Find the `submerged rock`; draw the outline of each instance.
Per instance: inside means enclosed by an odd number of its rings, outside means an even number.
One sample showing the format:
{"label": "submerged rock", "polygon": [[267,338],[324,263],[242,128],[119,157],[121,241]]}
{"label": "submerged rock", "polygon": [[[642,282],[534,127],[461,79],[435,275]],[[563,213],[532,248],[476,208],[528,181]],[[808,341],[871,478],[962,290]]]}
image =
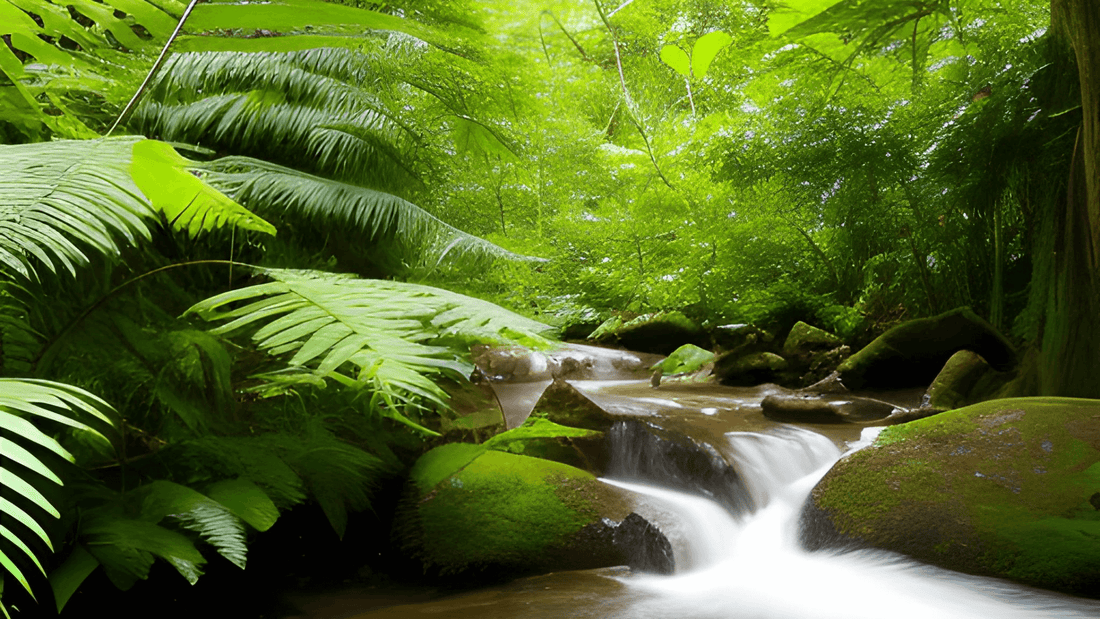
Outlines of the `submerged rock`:
{"label": "submerged rock", "polygon": [[773,420],[790,423],[849,423],[864,424],[883,421],[898,409],[895,405],[882,401],[856,396],[843,396],[797,393],[782,393],[767,395],[761,402],[762,413]]}
{"label": "submerged rock", "polygon": [[625,322],[618,317],[607,320],[588,338],[600,344],[618,345],[633,351],[668,355],[684,344],[693,344],[699,346],[706,346],[709,338],[704,330],[680,312],[672,311],[643,315]]}
{"label": "submerged rock", "polygon": [[604,432],[611,428],[617,418],[597,405],[566,381],[557,379],[543,393],[541,398],[535,406],[532,415],[566,426]]}
{"label": "submerged rock", "polygon": [[405,550],[423,562],[426,570],[456,579],[471,581],[512,577],[527,573],[629,565],[635,569],[670,573],[673,567],[671,547],[665,536],[632,511],[621,493],[585,471],[553,461],[498,451],[471,444],[448,444],[429,451],[416,464],[411,473],[410,490],[399,516],[398,533]]}
{"label": "submerged rock", "polygon": [[960,308],[937,316],[909,321],[892,328],[843,362],[837,369],[845,385],[851,389],[912,387],[929,384],[952,355],[961,350],[970,350],[980,355],[998,370],[1008,370],[1016,363],[1014,348],[996,329],[968,308]]}
{"label": "submerged rock", "polygon": [[1100,598],[1100,513],[1090,500],[1100,489],[1100,401],[1063,398],[1023,398],[990,401],[885,429],[872,446],[844,458],[818,483],[803,513],[803,542],[812,549],[840,546],[871,546],[905,554],[925,562],[959,571],[1007,578],[1031,585]]}

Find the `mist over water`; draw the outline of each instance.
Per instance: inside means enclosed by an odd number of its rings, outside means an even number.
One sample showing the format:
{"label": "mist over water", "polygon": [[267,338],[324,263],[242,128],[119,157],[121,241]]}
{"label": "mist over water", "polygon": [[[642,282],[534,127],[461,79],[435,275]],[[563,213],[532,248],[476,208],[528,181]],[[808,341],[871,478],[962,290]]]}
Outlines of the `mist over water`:
{"label": "mist over water", "polygon": [[1027,588],[994,579],[970,576],[921,564],[891,553],[867,550],[844,553],[803,551],[798,542],[798,516],[809,492],[842,454],[828,439],[807,430],[786,427],[768,434],[729,432],[728,456],[733,459],[755,510],[737,514],[707,498],[667,488],[609,479],[603,481],[642,496],[636,510],[664,530],[673,544],[678,566],[674,576],[629,575],[616,578],[626,586],[630,603],[620,610],[624,617],[679,617],[699,619],[883,619],[1094,618],[1100,616],[1100,603]]}

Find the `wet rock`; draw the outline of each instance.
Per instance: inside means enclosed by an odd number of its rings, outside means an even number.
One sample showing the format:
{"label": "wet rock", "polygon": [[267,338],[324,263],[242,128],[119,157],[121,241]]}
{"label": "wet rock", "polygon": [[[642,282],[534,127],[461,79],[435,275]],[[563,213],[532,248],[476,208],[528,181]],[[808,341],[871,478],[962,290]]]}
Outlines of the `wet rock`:
{"label": "wet rock", "polygon": [[951,356],[926,392],[925,398],[929,407],[944,410],[948,410],[994,398],[998,390],[1009,382],[1014,375],[1009,372],[997,372],[978,354],[968,350],[962,350]]}
{"label": "wet rock", "polygon": [[878,422],[889,417],[898,408],[891,404],[873,399],[854,396],[840,396],[798,393],[768,395],[762,400],[761,405],[764,415],[777,421],[792,423],[854,423],[858,424]]}
{"label": "wet rock", "polygon": [[606,432],[618,419],[598,406],[566,381],[557,379],[544,391],[541,398],[535,406],[532,416],[540,417],[564,426]]}
{"label": "wet rock", "polygon": [[711,329],[711,336],[717,349],[724,351],[742,350],[746,351],[770,344],[774,339],[773,335],[750,324],[728,324],[718,326]]}
{"label": "wet rock", "polygon": [[807,355],[816,351],[832,350],[840,347],[843,343],[841,339],[833,334],[800,321],[793,326],[784,343],[782,350],[785,356]]}
{"label": "wet rock", "polygon": [[920,386],[929,384],[952,355],[961,350],[970,350],[980,355],[994,368],[1000,371],[1010,370],[1016,361],[1015,351],[1009,342],[990,325],[967,308],[962,308],[933,317],[909,321],[892,328],[846,360],[837,368],[845,385],[850,389],[889,388]]}
{"label": "wet rock", "polygon": [[608,320],[589,336],[590,340],[606,345],[618,345],[630,350],[663,355],[668,355],[684,344],[692,344],[702,347],[708,346],[708,336],[704,330],[677,310],[643,315],[628,321],[624,321],[617,317]]}
{"label": "wet rock", "polygon": [[422,562],[427,572],[462,581],[476,581],[558,570],[586,569],[629,564],[657,571],[669,571],[670,546],[663,534],[632,512],[621,491],[600,482],[590,473],[553,461],[498,451],[471,444],[451,444],[434,449],[423,456],[412,469],[409,490],[399,515],[397,534],[405,551]]}
{"label": "wet rock", "polygon": [[841,459],[817,486],[803,514],[803,543],[812,548],[858,545],[875,547],[909,555],[921,561],[962,572],[1007,578],[1030,585],[1100,598],[1100,519],[1091,498],[1096,492],[1100,465],[1100,401],[1064,398],[1019,398],[985,402],[885,429],[872,446]]}
{"label": "wet rock", "polygon": [[849,391],[840,378],[839,373],[834,371],[817,382],[806,387],[801,390],[803,392],[817,394],[831,394],[846,393]]}
{"label": "wet rock", "polygon": [[581,380],[612,380],[645,378],[653,364],[662,360],[659,355],[573,344],[561,344],[555,348],[546,350],[535,350],[519,346],[475,346],[471,352],[476,368],[476,373],[490,383],[513,382],[535,382],[552,379]]}
{"label": "wet rock", "polygon": [[718,356],[715,361],[713,374],[721,384],[747,386],[770,382],[776,382],[780,372],[788,367],[787,361],[778,355],[768,352],[762,352],[742,354],[737,351],[731,351]]}
{"label": "wet rock", "polygon": [[696,441],[682,434],[667,431],[652,422],[632,421],[620,421],[610,429],[609,437],[614,448],[608,468],[608,475],[621,479],[629,479],[647,483],[656,483],[705,496],[718,502],[734,513],[741,513],[751,508],[751,501],[735,468],[711,445]]}

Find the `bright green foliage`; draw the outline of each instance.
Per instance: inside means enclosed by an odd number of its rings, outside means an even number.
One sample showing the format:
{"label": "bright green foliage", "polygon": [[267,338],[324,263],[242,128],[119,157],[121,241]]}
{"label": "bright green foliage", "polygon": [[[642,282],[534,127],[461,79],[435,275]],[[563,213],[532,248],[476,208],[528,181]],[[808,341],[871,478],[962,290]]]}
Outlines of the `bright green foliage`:
{"label": "bright green foliage", "polygon": [[692,344],[686,344],[678,348],[665,359],[654,365],[651,369],[660,369],[663,375],[671,375],[694,372],[698,370],[704,365],[714,360],[715,354]]}
{"label": "bright green foliage", "polygon": [[273,235],[275,228],[190,173],[193,164],[181,156],[168,144],[151,140],[144,140],[134,145],[131,171],[134,181],[155,209],[162,211],[174,229],[185,231],[192,237],[226,225]]}
{"label": "bright green foliage", "polygon": [[[68,385],[33,379],[0,378],[0,428],[3,432],[3,456],[35,474],[27,476],[18,473],[21,469],[0,468],[0,487],[24,498],[38,508],[30,513],[6,499],[0,498],[0,516],[18,524],[15,531],[30,531],[52,552],[53,545],[43,526],[42,512],[58,519],[59,512],[43,493],[48,482],[62,486],[62,481],[55,472],[57,456],[73,462],[73,456],[54,439],[37,427],[43,420],[94,433],[105,439],[102,433],[113,427],[115,414],[107,403],[85,391]],[[0,523],[0,535],[20,550],[40,571],[44,571],[40,558],[30,546],[32,539],[22,537]],[[15,559],[0,551],[0,565],[30,592],[30,585]],[[53,452],[51,457],[41,451]]]}
{"label": "bright green foliage", "polygon": [[[430,344],[441,339],[468,341],[512,342],[514,337],[537,341],[548,327],[479,300],[425,286],[377,280],[361,280],[348,276],[317,272],[264,269],[263,273],[272,278],[273,282],[226,293],[197,304],[190,311],[207,320],[232,321],[218,328],[216,333],[230,333],[247,326],[260,326],[251,336],[259,348],[277,356],[294,351],[289,367],[313,376],[332,379],[349,386],[371,390],[372,407],[401,422],[418,427],[400,411],[408,406],[419,407],[418,400],[445,406],[445,393],[427,377],[445,370],[465,375],[467,366],[455,359],[450,349]],[[226,306],[240,301],[249,304],[227,311]]]}

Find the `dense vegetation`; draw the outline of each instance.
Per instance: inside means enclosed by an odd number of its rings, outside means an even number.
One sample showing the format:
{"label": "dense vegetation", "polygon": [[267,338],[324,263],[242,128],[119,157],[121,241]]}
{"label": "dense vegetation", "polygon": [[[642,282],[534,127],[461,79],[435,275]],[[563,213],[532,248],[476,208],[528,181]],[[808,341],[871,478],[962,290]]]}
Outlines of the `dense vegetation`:
{"label": "dense vegetation", "polygon": [[469,346],[483,341],[544,345],[552,327],[583,333],[610,317],[677,309],[707,326],[741,321],[780,331],[802,319],[857,342],[903,319],[968,305],[1027,349],[1020,392],[1099,398],[1100,286],[1100,117],[1098,11],[1088,0],[791,1],[629,0],[621,4],[484,0],[373,3],[282,0],[261,4],[159,0],[0,0],[0,364],[0,518],[0,593],[22,590],[58,610],[97,568],[123,590],[146,578],[159,557],[193,583],[213,552],[244,568],[249,533],[266,530],[294,504],[317,504],[339,536],[381,480],[400,471],[449,413],[445,386],[469,375]]}

